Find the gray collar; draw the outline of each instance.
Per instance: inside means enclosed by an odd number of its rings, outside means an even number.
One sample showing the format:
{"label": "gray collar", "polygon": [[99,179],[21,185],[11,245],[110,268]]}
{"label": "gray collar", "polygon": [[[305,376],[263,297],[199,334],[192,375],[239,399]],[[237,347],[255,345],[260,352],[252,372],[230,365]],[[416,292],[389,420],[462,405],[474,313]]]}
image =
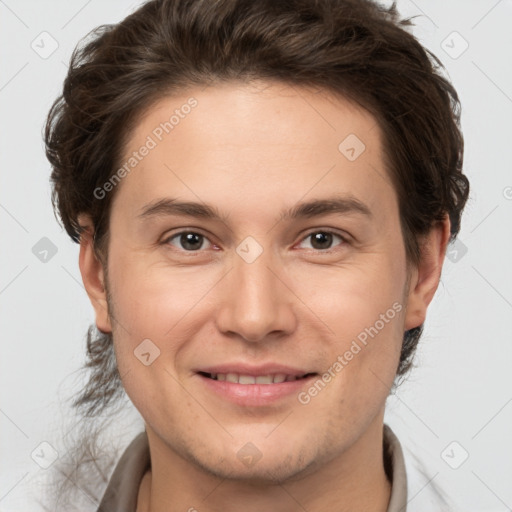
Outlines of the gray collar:
{"label": "gray collar", "polygon": [[390,469],[391,475],[388,475],[392,483],[391,494],[387,512],[406,512],[407,504],[407,478],[404,457],[401,445],[398,439],[389,426],[384,423],[384,459]]}

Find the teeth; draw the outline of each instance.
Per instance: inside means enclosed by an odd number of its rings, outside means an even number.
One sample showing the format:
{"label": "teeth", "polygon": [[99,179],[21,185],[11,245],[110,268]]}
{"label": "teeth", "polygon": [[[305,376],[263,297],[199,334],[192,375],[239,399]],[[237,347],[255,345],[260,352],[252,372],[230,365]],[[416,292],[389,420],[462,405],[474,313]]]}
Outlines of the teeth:
{"label": "teeth", "polygon": [[258,384],[272,384],[273,380],[271,375],[268,375],[264,376],[257,376],[255,379],[255,383]]}
{"label": "teeth", "polygon": [[239,378],[239,384],[255,384],[256,382],[256,377],[247,375],[240,375]]}
{"label": "teeth", "polygon": [[223,374],[219,373],[217,374],[210,374],[210,377],[215,380],[224,381],[246,385],[253,384],[270,384],[294,381],[300,378],[298,377],[281,373],[258,376],[247,375],[232,373]]}

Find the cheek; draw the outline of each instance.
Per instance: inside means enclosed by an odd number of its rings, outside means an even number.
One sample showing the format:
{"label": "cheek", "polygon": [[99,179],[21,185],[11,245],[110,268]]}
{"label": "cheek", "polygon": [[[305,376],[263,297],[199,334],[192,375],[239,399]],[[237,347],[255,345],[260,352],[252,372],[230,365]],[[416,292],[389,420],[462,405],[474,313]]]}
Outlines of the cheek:
{"label": "cheek", "polygon": [[327,351],[329,355],[323,373],[316,382],[299,397],[301,403],[306,404],[319,417],[327,416],[333,425],[357,426],[358,430],[368,424],[381,410],[395,378],[400,356],[403,334],[404,308],[400,294],[391,286],[387,287],[386,293],[365,293],[364,288],[345,285],[344,292],[335,294],[334,290],[329,290],[310,307],[319,311],[321,301],[325,308],[319,315],[334,333]]}
{"label": "cheek", "polygon": [[[355,336],[366,328],[371,326],[396,303],[402,304],[406,276],[404,268],[405,263],[402,259],[400,253],[390,254],[388,248],[381,248],[371,253],[361,254],[339,265],[321,266],[304,265],[292,267],[287,274],[288,283],[296,295],[303,303],[302,311],[310,310],[330,331],[333,337],[342,341]],[[399,324],[402,316],[397,314],[396,307],[391,312],[394,325]]]}
{"label": "cheek", "polygon": [[111,280],[112,294],[114,301],[113,307],[116,318],[130,334],[132,340],[151,338],[168,342],[173,331],[179,330],[183,319],[198,306],[207,291],[213,287],[218,279],[215,271],[202,271],[192,268],[173,268],[164,263],[148,264],[143,257],[136,257],[131,261],[127,258],[119,259],[115,269],[110,272]]}
{"label": "cheek", "polygon": [[167,265],[161,264],[148,265],[142,257],[135,258],[119,257],[114,268],[109,269],[109,280],[113,302],[113,313],[116,320],[113,324],[114,342],[117,362],[125,389],[143,416],[156,413],[145,405],[160,402],[161,389],[166,389],[170,396],[181,396],[179,385],[176,380],[190,341],[194,338],[206,319],[211,318],[212,313],[205,293],[214,288],[222,275],[215,269],[198,273],[197,269],[188,268],[172,269]]}
{"label": "cheek", "polygon": [[403,337],[405,308],[403,291],[406,277],[404,267],[405,263],[400,254],[389,256],[389,252],[384,251],[370,254],[351,265],[334,268],[326,268],[311,274],[297,272],[289,277],[291,282],[298,283],[294,288],[298,297],[307,297],[306,304],[310,310],[314,312],[320,326],[328,326],[330,340],[326,351],[329,355],[324,379],[329,381],[328,386],[333,393],[332,400],[352,404],[357,408],[368,402],[376,403],[387,394],[396,374]]}

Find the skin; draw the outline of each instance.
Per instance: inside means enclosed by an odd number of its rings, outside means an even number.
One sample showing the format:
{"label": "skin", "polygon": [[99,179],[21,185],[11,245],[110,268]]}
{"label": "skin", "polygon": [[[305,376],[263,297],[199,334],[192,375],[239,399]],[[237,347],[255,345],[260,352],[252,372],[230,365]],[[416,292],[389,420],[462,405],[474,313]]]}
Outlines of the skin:
{"label": "skin", "polygon": [[[449,219],[437,224],[423,241],[422,260],[418,266],[408,266],[400,225],[398,200],[383,163],[381,131],[374,118],[363,109],[323,91],[269,82],[229,83],[159,100],[139,121],[125,146],[126,157],[139,148],[156,127],[193,95],[199,103],[117,186],[112,206],[108,250],[108,279],[87,235],[81,239],[80,268],[101,331],[113,333],[117,361],[125,390],[145,421],[153,469],[145,475],[139,492],[138,511],[174,510],[223,511],[387,511],[391,487],[385,475],[382,455],[384,406],[396,373],[404,331],[424,323],[427,308],[438,285],[449,235]],[[250,363],[276,362],[322,374],[350,347],[353,340],[397,303],[403,308],[308,404],[301,404],[294,393],[263,407],[235,405],[207,388],[194,369],[236,360]],[[356,198],[369,208],[371,216],[354,212],[322,214],[311,218],[281,219],[281,212],[307,200],[331,198],[334,194]],[[225,220],[166,215],[140,218],[146,204],[168,197],[216,206]],[[160,349],[160,356],[147,367],[134,356],[134,349],[147,337]],[[358,159],[350,162],[337,147],[352,132],[366,145]],[[235,250],[250,235],[264,250],[254,262],[248,264]],[[263,456],[251,467],[244,465],[236,453],[250,441]],[[195,251],[180,244],[180,231],[203,234]],[[311,234],[334,232],[319,249]],[[84,214],[79,221],[91,233],[94,226]]]}

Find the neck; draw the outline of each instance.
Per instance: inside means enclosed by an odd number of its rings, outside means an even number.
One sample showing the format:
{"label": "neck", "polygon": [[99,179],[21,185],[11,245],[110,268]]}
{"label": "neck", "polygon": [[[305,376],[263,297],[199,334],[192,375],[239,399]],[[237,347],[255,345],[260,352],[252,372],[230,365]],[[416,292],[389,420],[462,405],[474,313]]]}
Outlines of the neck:
{"label": "neck", "polygon": [[215,511],[232,512],[243,510],[247,512],[258,512],[262,510],[277,512],[303,511],[316,512],[331,510],[338,512],[361,510],[368,512],[387,512],[392,487],[386,476],[383,457],[383,417],[379,417],[349,449],[307,474],[286,482],[266,484],[220,478],[207,472],[181,457],[168,447],[151,429],[147,428],[153,470],[145,475],[139,493],[137,512],[168,512],[172,510],[195,512],[211,512]]}

